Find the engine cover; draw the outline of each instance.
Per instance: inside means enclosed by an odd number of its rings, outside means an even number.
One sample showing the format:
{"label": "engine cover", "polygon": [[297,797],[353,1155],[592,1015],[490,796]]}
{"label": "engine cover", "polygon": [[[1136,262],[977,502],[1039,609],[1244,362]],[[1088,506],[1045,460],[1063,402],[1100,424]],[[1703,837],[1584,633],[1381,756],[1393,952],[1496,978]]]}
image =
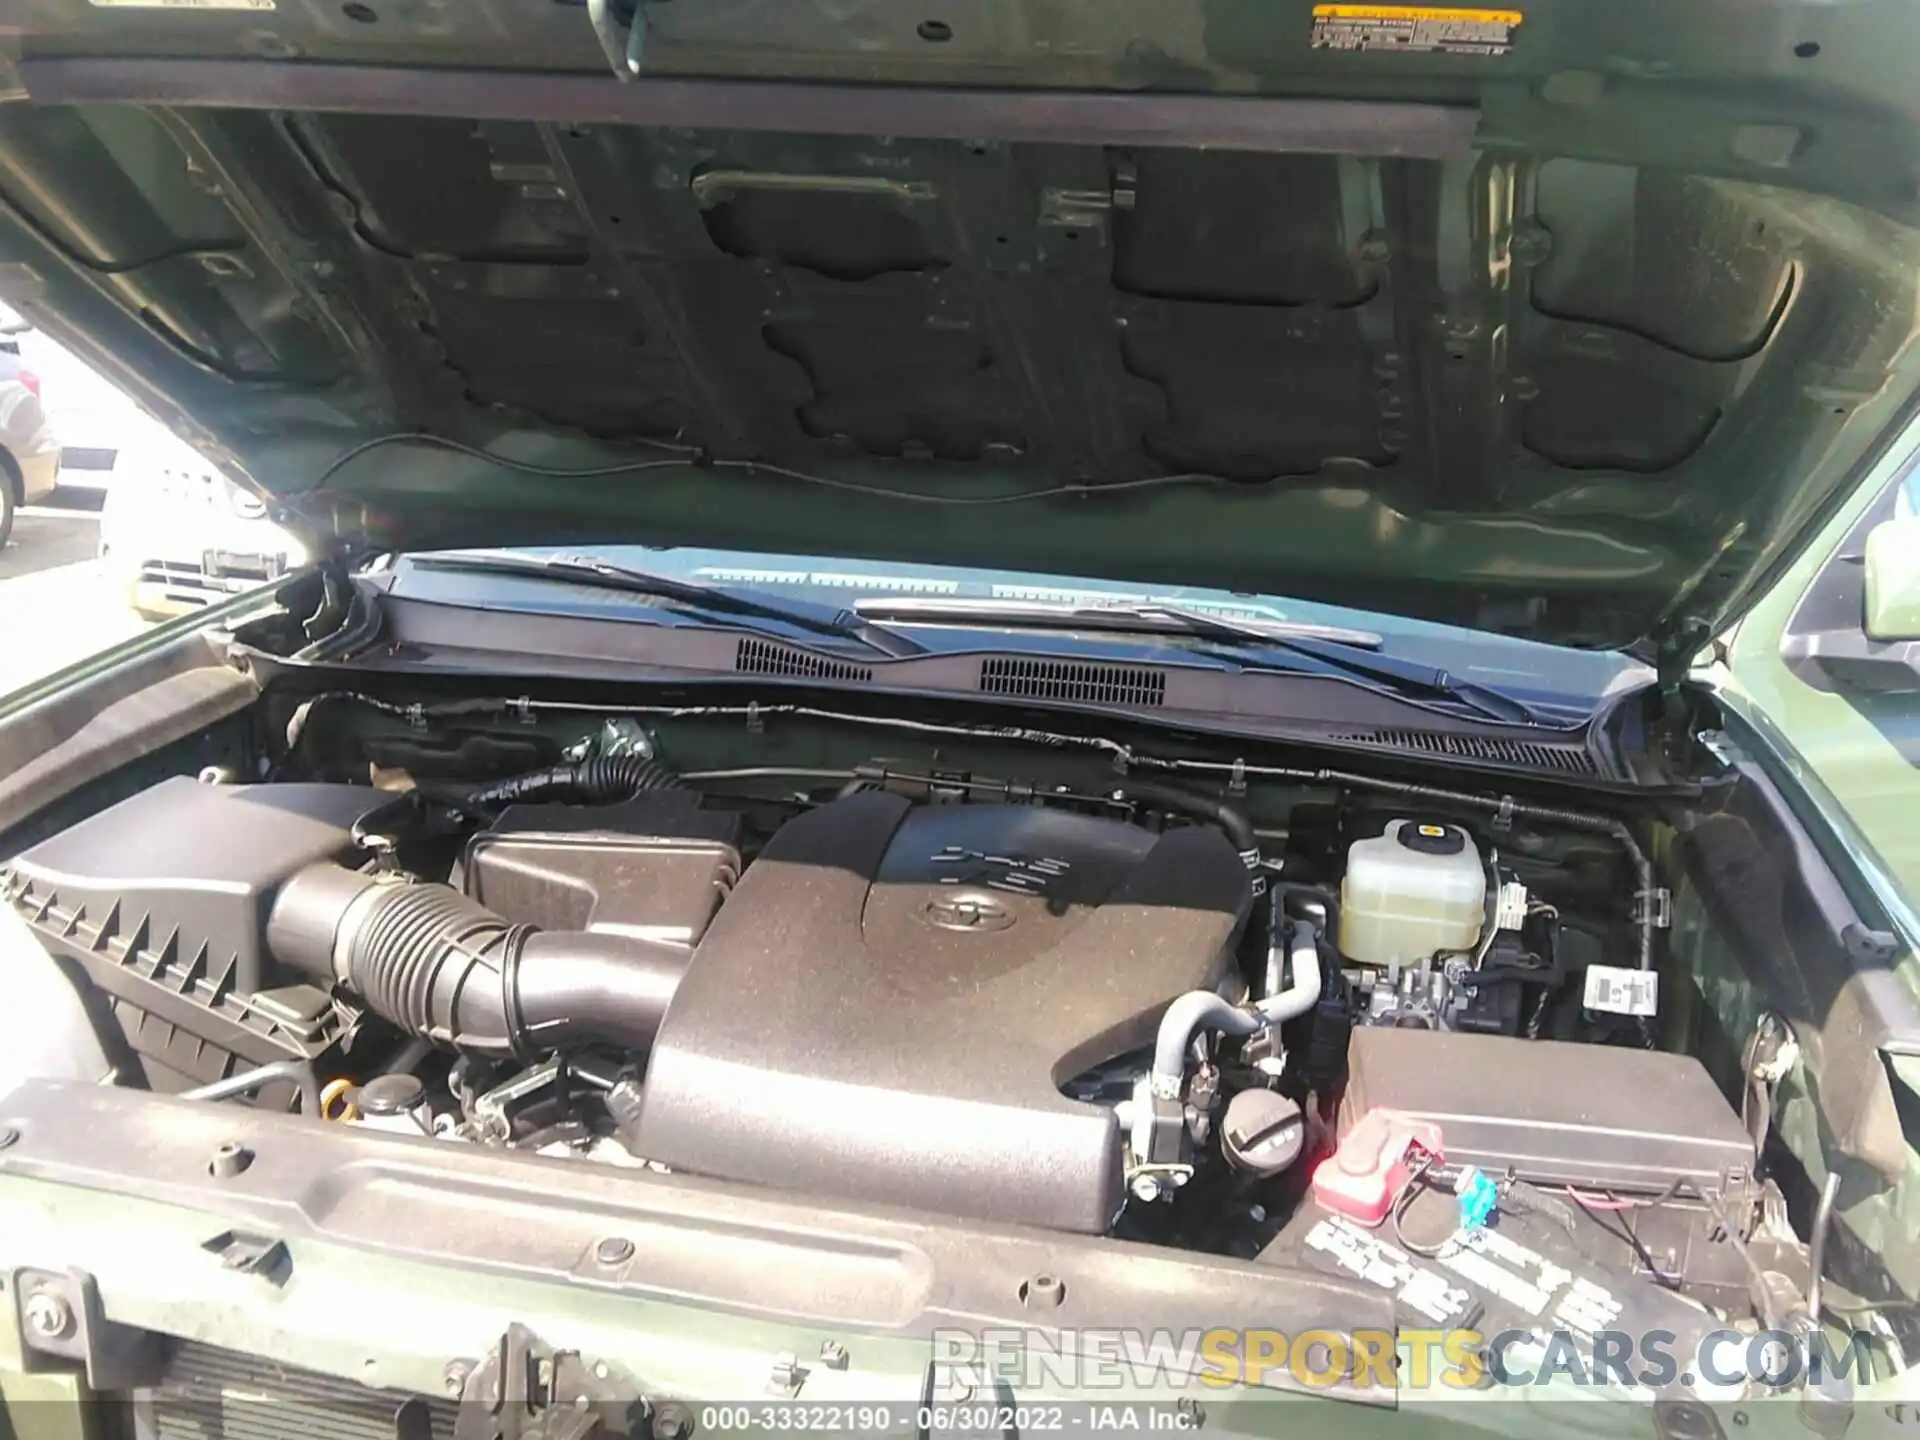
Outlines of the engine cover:
{"label": "engine cover", "polygon": [[1128,824],[1033,806],[958,805],[917,808],[893,795],[865,793],[824,806],[783,826],[748,870],[702,939],[653,1046],[636,1146],[648,1159],[706,1175],[1023,1224],[1098,1234],[1122,1202],[1121,1151],[1111,1111],[1064,1098],[1058,1086],[1095,1064],[1150,1042],[1162,1009],[1180,992],[1216,985],[1252,903],[1248,872],[1221,832],[1199,825],[1156,835]]}

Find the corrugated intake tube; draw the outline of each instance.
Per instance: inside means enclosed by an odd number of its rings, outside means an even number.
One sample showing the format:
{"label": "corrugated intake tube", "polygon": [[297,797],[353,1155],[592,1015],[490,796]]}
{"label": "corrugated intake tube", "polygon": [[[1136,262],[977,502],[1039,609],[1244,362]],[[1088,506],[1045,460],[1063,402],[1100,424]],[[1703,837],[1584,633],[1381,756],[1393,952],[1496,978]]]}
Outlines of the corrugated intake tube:
{"label": "corrugated intake tube", "polygon": [[628,935],[547,931],[509,921],[444,884],[395,882],[323,862],[300,872],[280,891],[269,920],[267,941],[278,960],[326,982],[340,981],[378,1014],[403,1030],[466,1054],[521,1059],[579,1044],[604,1043],[632,1052],[648,1051],[688,961],[684,948]]}

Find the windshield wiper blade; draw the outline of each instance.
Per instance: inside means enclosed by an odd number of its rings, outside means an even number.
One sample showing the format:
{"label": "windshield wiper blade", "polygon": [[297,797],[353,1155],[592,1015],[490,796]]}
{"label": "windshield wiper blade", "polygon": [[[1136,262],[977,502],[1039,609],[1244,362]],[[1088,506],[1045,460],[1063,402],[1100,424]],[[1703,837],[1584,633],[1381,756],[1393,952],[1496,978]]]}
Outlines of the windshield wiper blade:
{"label": "windshield wiper blade", "polygon": [[925,646],[844,608],[793,600],[764,598],[752,593],[642,570],[589,556],[547,555],[470,551],[407,556],[408,562],[416,567],[457,572],[509,575],[571,583],[684,604],[714,614],[775,620],[815,634],[856,642],[884,656],[897,658],[925,654]]}
{"label": "windshield wiper blade", "polygon": [[1130,634],[1176,634],[1227,642],[1243,657],[1248,650],[1280,651],[1314,661],[1332,671],[1406,695],[1415,694],[1445,700],[1501,723],[1538,724],[1542,721],[1530,707],[1496,690],[1458,679],[1445,670],[1379,653],[1384,638],[1371,632],[1295,622],[1233,617],[1194,607],[1158,602],[1097,603],[914,597],[875,597],[855,602],[858,613],[908,621],[959,623],[966,621],[1063,629],[1101,629]]}
{"label": "windshield wiper blade", "polygon": [[1379,649],[1384,639],[1377,633],[1345,627],[1270,619],[1227,617],[1201,608],[1161,602],[1044,601],[986,598],[903,596],[872,596],[855,601],[857,613],[902,621],[949,622],[989,622],[1037,626],[1111,629],[1123,633],[1204,634],[1265,639],[1317,639],[1362,649]]}

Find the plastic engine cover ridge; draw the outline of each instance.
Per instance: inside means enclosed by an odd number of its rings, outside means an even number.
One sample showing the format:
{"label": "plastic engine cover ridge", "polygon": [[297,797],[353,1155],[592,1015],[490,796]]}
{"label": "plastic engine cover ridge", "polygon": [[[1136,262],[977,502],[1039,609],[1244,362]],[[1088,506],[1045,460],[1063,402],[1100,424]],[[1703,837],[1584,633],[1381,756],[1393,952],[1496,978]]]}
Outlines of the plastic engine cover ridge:
{"label": "plastic engine cover ridge", "polygon": [[916,808],[899,796],[866,793],[828,804],[785,825],[750,866],[701,941],[654,1044],[636,1137],[639,1153],[678,1169],[755,1183],[1063,1230],[1104,1232],[1123,1198],[1120,1146],[1112,1112],[1063,1097],[1059,1083],[1110,1057],[1150,1043],[1162,1008],[1179,993],[1216,984],[1252,903],[1247,872],[1223,833],[1204,825],[1155,834],[1125,823],[1034,806],[958,805]]}

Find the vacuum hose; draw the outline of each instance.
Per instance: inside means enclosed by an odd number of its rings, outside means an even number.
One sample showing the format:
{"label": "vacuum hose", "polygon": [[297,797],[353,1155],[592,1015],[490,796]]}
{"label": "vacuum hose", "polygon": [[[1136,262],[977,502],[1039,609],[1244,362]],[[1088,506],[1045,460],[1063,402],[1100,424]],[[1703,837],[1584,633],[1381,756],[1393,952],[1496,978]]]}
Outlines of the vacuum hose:
{"label": "vacuum hose", "polygon": [[375,1012],[404,1031],[472,1056],[529,1060],[549,1051],[583,1043],[604,1043],[632,1052],[648,1051],[690,957],[683,947],[631,936],[588,932],[547,932],[503,918],[445,884],[395,882],[323,861],[300,872],[280,890],[268,919],[268,942],[276,958],[326,983],[343,982]]}

